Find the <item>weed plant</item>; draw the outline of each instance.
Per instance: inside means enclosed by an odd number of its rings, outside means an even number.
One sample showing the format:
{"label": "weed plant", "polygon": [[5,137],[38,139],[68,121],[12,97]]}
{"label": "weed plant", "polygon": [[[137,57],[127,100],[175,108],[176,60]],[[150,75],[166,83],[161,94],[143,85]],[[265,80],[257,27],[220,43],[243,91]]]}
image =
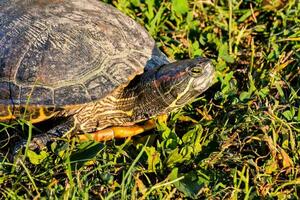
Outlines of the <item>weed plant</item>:
{"label": "weed plant", "polygon": [[[296,0],[249,0],[245,1],[229,0],[111,0],[106,1],[134,19],[147,29],[156,41],[160,49],[171,59],[181,59],[202,56],[212,59],[217,69],[215,84],[194,102],[175,113],[171,113],[167,121],[158,120],[157,129],[130,139],[98,143],[92,142],[78,143],[73,139],[63,143],[53,143],[50,150],[37,153],[27,150],[25,155],[11,163],[4,152],[0,161],[0,195],[2,199],[32,199],[42,197],[73,199],[205,199],[300,199],[300,105],[300,3]],[[30,136],[33,128],[26,120],[18,122],[26,129]],[[5,136],[12,125],[2,124],[1,134]]]}

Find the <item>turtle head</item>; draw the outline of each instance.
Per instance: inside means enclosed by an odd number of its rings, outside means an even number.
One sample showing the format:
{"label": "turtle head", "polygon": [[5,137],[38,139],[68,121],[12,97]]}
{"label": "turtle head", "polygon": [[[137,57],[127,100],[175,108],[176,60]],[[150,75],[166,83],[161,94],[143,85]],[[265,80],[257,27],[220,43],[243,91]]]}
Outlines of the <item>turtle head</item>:
{"label": "turtle head", "polygon": [[168,112],[177,108],[181,107],[190,102],[202,93],[212,85],[213,80],[215,71],[214,67],[209,59],[205,58],[197,58],[193,59],[183,60],[161,66],[156,72],[156,79],[155,81],[158,89],[163,98],[168,105],[167,109],[164,111]]}

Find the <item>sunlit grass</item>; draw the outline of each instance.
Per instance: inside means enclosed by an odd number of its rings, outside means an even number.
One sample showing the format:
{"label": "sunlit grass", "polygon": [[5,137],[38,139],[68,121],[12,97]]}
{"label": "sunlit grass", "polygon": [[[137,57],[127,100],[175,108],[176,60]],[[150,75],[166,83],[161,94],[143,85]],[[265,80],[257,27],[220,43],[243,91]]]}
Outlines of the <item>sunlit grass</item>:
{"label": "sunlit grass", "polygon": [[[88,142],[79,144],[73,139],[67,142],[54,143],[49,151],[37,155],[29,150],[27,154],[31,160],[20,157],[13,164],[5,158],[5,152],[0,162],[0,193],[3,198],[33,198],[43,196],[70,198],[145,199],[175,199],[179,198],[212,199],[259,199],[263,198],[292,199],[300,198],[300,178],[299,174],[300,138],[300,67],[300,5],[295,1],[276,0],[238,1],[233,0],[223,1],[174,0],[170,1],[138,0],[107,1],[143,25],[155,39],[160,49],[172,59],[180,59],[199,56],[204,56],[212,59],[217,69],[217,83],[192,104],[177,112],[171,114],[167,122],[159,121],[155,131],[125,141],[111,141],[101,144]],[[10,125],[2,125],[1,134],[5,134]],[[32,130],[31,126],[22,121],[25,130]]]}

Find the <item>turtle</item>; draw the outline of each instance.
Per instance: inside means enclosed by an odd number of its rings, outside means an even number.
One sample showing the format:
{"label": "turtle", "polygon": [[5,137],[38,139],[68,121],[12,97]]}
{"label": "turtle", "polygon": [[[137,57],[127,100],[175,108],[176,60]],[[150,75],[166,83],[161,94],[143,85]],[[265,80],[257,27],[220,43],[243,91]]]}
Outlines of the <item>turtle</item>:
{"label": "turtle", "polygon": [[173,61],[160,51],[154,40],[141,25],[112,6],[102,2],[95,0],[0,0],[0,122],[10,123],[21,118],[27,120],[33,124],[60,119],[59,123],[33,138],[34,144],[46,144],[54,138],[61,137],[68,135],[78,136],[81,140],[92,139],[99,141],[128,137],[139,134],[156,126],[151,119],[162,114],[177,110],[192,101],[212,85],[215,72],[215,68],[210,59],[202,57]]}

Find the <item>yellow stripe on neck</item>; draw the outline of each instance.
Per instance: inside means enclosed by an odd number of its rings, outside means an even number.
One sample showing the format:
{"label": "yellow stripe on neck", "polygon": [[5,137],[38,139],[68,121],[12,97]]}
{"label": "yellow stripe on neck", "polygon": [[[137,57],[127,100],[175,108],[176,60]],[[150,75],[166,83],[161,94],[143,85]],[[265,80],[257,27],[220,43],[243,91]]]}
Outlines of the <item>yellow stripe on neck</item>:
{"label": "yellow stripe on neck", "polygon": [[185,95],[190,89],[190,87],[194,80],[192,79],[191,79],[188,84],[184,91],[177,96],[176,100],[173,101],[165,110],[166,110],[170,111],[170,107],[172,110],[172,108],[174,109],[180,107],[175,103],[177,103],[179,99]]}

